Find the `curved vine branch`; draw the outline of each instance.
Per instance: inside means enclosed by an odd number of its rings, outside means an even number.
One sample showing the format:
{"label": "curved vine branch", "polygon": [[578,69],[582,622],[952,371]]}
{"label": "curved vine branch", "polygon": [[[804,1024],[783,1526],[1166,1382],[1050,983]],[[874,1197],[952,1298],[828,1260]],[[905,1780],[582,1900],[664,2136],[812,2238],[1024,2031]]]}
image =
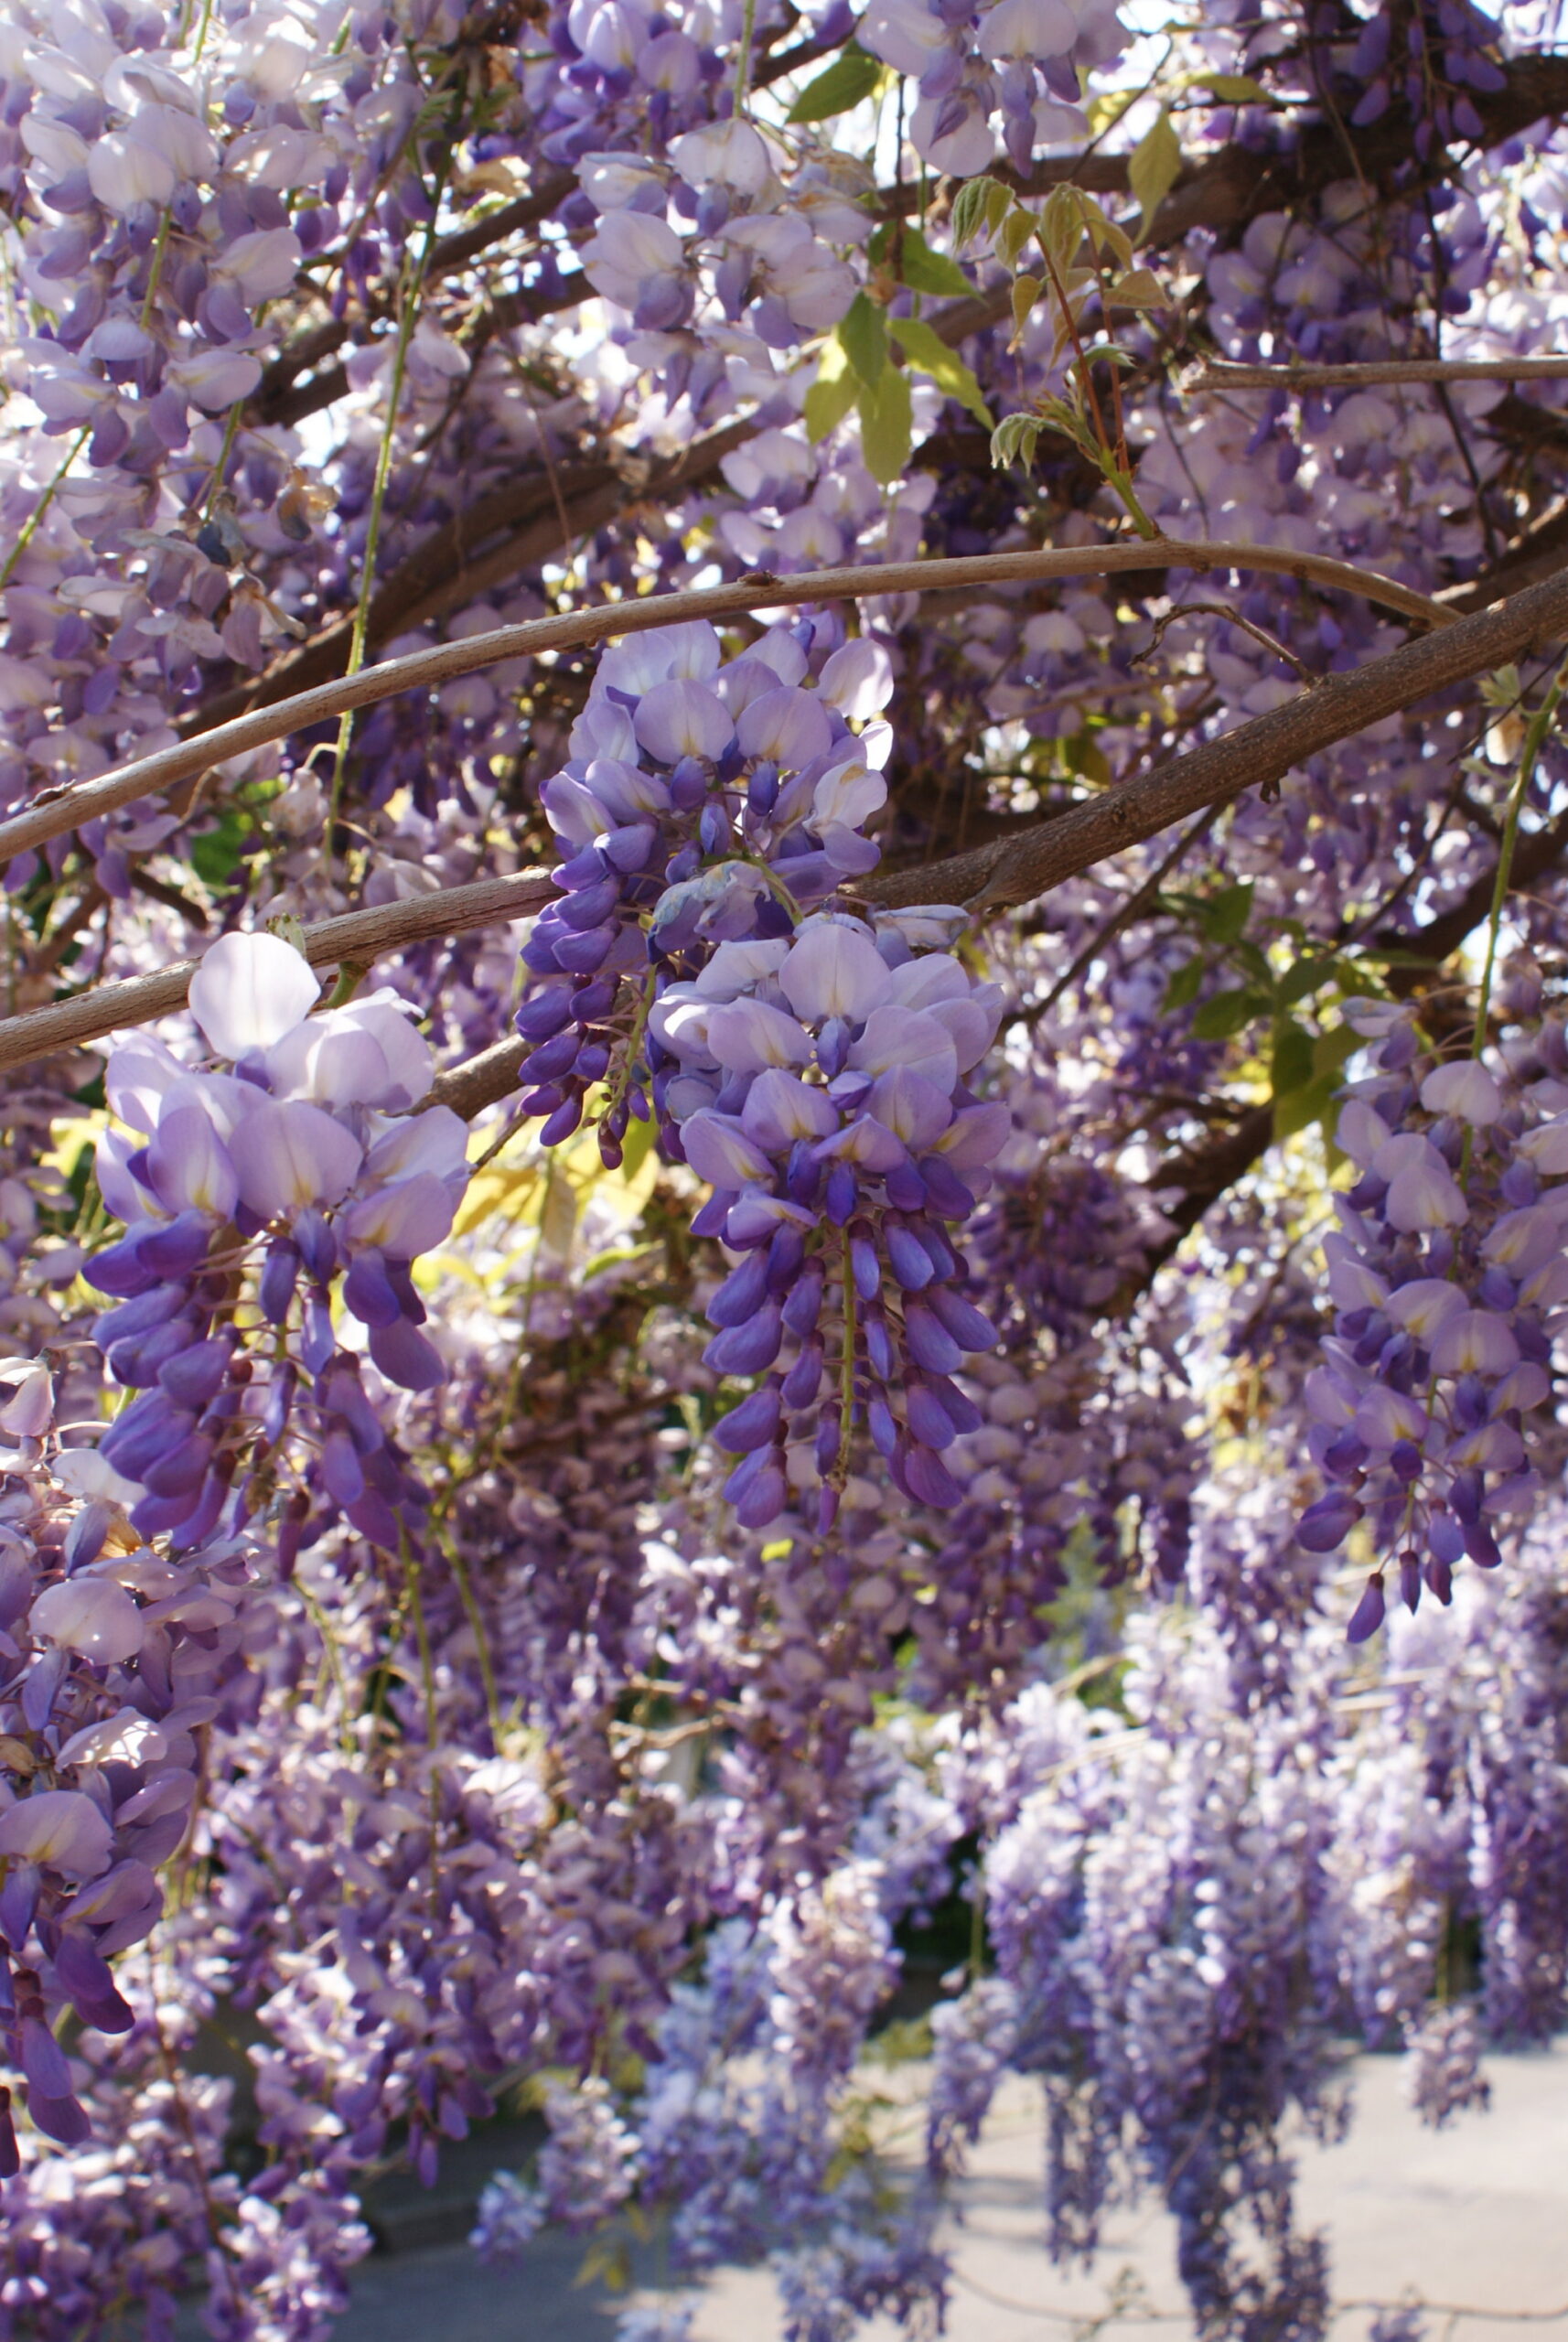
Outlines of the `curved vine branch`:
{"label": "curved vine branch", "polygon": [[1456,628],[1466,623],[1432,599],[1380,575],[1323,555],[1246,543],[1197,543],[1158,537],[1090,546],[842,567],[781,578],[757,571],[732,585],[615,603],[493,630],[384,661],[234,719],[92,780],[40,795],[28,808],[0,824],[0,860],[7,859],[126,804],[160,793],[218,764],[334,716],[411,690],[430,687],[503,661],[583,646],[657,627],[824,601],[1168,568],[1206,572],[1235,568],[1278,575],[1361,596],[1439,629]]}

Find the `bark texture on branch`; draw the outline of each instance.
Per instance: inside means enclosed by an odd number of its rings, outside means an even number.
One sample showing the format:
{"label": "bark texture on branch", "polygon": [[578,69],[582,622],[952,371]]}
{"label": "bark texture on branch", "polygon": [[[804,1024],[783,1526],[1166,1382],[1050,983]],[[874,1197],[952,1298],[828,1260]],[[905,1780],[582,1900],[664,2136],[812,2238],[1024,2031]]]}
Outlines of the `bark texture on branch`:
{"label": "bark texture on branch", "polygon": [[[415,942],[508,922],[539,910],[557,895],[552,877],[542,871],[529,871],[421,895],[398,902],[351,912],[304,929],[304,953],[313,967],[328,968],[350,962],[371,962],[382,953]],[[107,983],[67,1000],[0,1022],[0,1072],[124,1028],[149,1022],[181,1008],[199,961],[190,959],[148,975]]]}
{"label": "bark texture on branch", "polygon": [[862,890],[869,899],[892,907],[927,902],[960,903],[978,911],[1020,905],[1211,804],[1226,803],[1251,787],[1283,779],[1294,765],[1428,696],[1519,658],[1522,653],[1568,634],[1568,571],[1563,571],[1493,608],[1461,619],[1443,632],[1414,639],[1348,675],[1330,675],[1291,702],[1085,805],[1062,813],[1028,836],[993,843],[921,868],[870,876]]}
{"label": "bark texture on branch", "polygon": [[162,792],[219,763],[339,714],[410,690],[426,688],[504,661],[590,644],[669,624],[843,599],[1148,569],[1152,550],[1167,564],[1201,572],[1236,568],[1290,575],[1362,596],[1444,629],[1461,624],[1439,605],[1399,584],[1326,557],[1246,544],[1193,544],[1163,539],[908,563],[848,566],[781,578],[757,571],[730,586],[616,602],[443,643],[322,684],[270,707],[263,707],[88,782],[44,793],[22,812],[0,823],[0,862],[125,804]]}

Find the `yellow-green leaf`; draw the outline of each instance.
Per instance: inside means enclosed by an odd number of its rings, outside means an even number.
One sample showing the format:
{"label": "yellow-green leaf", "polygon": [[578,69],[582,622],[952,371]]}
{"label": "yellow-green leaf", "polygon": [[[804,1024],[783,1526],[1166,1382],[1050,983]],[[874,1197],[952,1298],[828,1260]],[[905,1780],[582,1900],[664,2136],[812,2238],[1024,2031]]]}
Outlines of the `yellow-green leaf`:
{"label": "yellow-green leaf", "polygon": [[900,280],[912,290],[939,296],[963,297],[974,289],[962,270],[949,255],[933,251],[918,230],[906,230],[898,246]]}
{"label": "yellow-green leaf", "polygon": [[1007,187],[987,176],[967,181],[959,190],[951,208],[951,228],[955,248],[961,250],[983,231],[993,234],[1004,218],[1013,199]]}
{"label": "yellow-green leaf", "polygon": [[889,330],[909,363],[936,382],[944,394],[959,402],[989,430],[993,421],[974,373],[927,323],[911,318],[892,318]]}
{"label": "yellow-green leaf", "polygon": [[1020,329],[1030,312],[1042,289],[1043,278],[1025,273],[1015,279],[1012,293],[1012,306],[1015,332]]}
{"label": "yellow-green leaf", "polygon": [[861,292],[837,328],[837,338],[862,384],[875,389],[887,363],[887,338],[885,312]]}
{"label": "yellow-green leaf", "polygon": [[908,377],[896,366],[886,365],[875,387],[862,385],[859,401],[861,419],[863,457],[873,477],[885,486],[901,478],[908,465],[912,441],[912,412]]}
{"label": "yellow-green leaf", "polygon": [[1226,102],[1240,103],[1253,102],[1271,103],[1271,93],[1251,77],[1242,74],[1197,72],[1188,77],[1187,86],[1202,86]]}
{"label": "yellow-green leaf", "polygon": [[1038,231],[1040,224],[1034,214],[1020,207],[1014,209],[1003,223],[996,240],[997,255],[1005,266],[1012,267],[1026,244]]}
{"label": "yellow-green leaf", "polygon": [[1171,189],[1183,165],[1182,151],[1167,111],[1162,108],[1155,124],[1133,150],[1129,161],[1129,183],[1142,208],[1140,241],[1147,237],[1159,205]]}
{"label": "yellow-green leaf", "polygon": [[843,421],[856,403],[857,382],[843,343],[836,332],[823,346],[816,379],[806,393],[803,410],[809,435],[813,443],[822,439]]}
{"label": "yellow-green leaf", "polygon": [[1109,295],[1111,306],[1132,309],[1168,306],[1172,296],[1154,273],[1147,269],[1137,269],[1130,272],[1112,285]]}

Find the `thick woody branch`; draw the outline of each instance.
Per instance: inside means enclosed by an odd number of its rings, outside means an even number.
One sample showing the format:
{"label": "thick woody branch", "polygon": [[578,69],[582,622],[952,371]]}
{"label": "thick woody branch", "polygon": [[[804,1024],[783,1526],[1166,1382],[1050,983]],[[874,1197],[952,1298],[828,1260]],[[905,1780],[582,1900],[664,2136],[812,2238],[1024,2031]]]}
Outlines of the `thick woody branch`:
{"label": "thick woody branch", "polygon": [[[548,873],[530,871],[437,891],[349,913],[303,929],[303,950],[312,967],[329,968],[349,961],[368,964],[386,951],[515,919],[539,911],[557,892]],[[0,1022],[0,1072],[121,1029],[148,1022],[183,1007],[199,960],[182,962],[155,973],[102,985],[67,1000]]]}
{"label": "thick woody branch", "polygon": [[521,1062],[534,1044],[510,1035],[489,1046],[476,1057],[437,1077],[423,1106],[445,1105],[469,1122],[484,1109],[516,1090]]}
{"label": "thick woody branch", "polygon": [[1568,379],[1568,354],[1558,356],[1473,360],[1396,360],[1320,365],[1296,363],[1276,366],[1214,360],[1184,385],[1188,392],[1218,392],[1234,389],[1306,390],[1412,384]]}
{"label": "thick woody branch", "polygon": [[757,571],[733,585],[618,602],[450,641],[362,670],[240,717],[88,782],[44,794],[24,811],[0,824],[0,862],[141,798],[156,795],[211,767],[338,714],[517,658],[575,648],[670,624],[736,616],[820,602],[1148,570],[1153,566],[1207,571],[1235,569],[1277,574],[1357,595],[1444,630],[1466,625],[1427,597],[1370,572],[1324,556],[1240,543],[1196,543],[1162,538],[1088,546],[836,568],[786,579]]}
{"label": "thick woody branch", "polygon": [[1516,659],[1531,649],[1568,635],[1568,571],[1563,571],[1492,609],[1460,619],[1444,632],[1415,639],[1348,675],[1330,675],[1294,700],[1117,790],[1042,824],[1031,837],[1004,841],[915,870],[871,876],[863,890],[870,899],[892,906],[937,901],[961,903],[977,911],[1024,903],[1209,805],[1227,803],[1251,787],[1281,780],[1294,766],[1419,701]]}

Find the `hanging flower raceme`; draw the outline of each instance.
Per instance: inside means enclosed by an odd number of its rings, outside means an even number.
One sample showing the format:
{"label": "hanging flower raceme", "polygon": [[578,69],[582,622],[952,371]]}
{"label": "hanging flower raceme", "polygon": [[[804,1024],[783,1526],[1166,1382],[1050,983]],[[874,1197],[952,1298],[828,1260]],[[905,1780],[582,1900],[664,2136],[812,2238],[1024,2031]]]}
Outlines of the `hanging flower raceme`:
{"label": "hanging flower raceme", "polygon": [[[341,1347],[331,1313],[334,1291],[361,1327],[368,1357],[388,1381],[409,1390],[431,1388],[444,1374],[411,1273],[413,1261],[445,1238],[466,1180],[466,1128],[447,1108],[408,1112],[430,1088],[431,1053],[391,992],[315,1015],[318,982],[304,958],[277,936],[228,935],[211,948],[190,984],[191,1012],[221,1064],[191,1067],[155,1039],[139,1036],[110,1058],[106,1092],[118,1123],[99,1145],[99,1187],[127,1233],[89,1265],[91,1281],[118,1301],[95,1326],[115,1379],[141,1394],[112,1423],[102,1450],[115,1470],[145,1489],[134,1513],[136,1529],[191,1549],[213,1531],[242,1473],[241,1516],[265,1501],[296,1390],[309,1391],[320,1434],[312,1472],[321,1499],[381,1544],[397,1544],[396,1513],[415,1493],[361,1381],[360,1356]],[[258,1379],[252,1350],[265,1350],[269,1370]]]}
{"label": "hanging flower raceme", "polygon": [[[242,1664],[247,1591],[256,1577],[256,1555],[237,1540],[210,1543],[199,1558],[176,1560],[148,1550],[130,1527],[120,1500],[124,1486],[91,1449],[53,1453],[48,1375],[21,1453],[11,1453],[0,1553],[0,1646],[7,1676],[0,1695],[0,2049],[34,2130],[69,2148],[88,2138],[91,2122],[81,2099],[87,2070],[58,2035],[65,2010],[100,2035],[123,2036],[137,2022],[108,1963],[147,1937],[164,1908],[156,1870],[186,1839],[199,1798],[198,1736],[215,1716]],[[0,2100],[0,2178],[20,2168],[8,2091]]]}
{"label": "hanging flower raceme", "polygon": [[1525,1434],[1555,1385],[1554,1339],[1568,1295],[1568,1187],[1554,1185],[1568,1170],[1568,1050],[1560,1024],[1547,1023],[1496,1071],[1480,1058],[1434,1063],[1408,1011],[1366,1001],[1348,1007],[1350,1022],[1374,1043],[1371,1076],[1354,1085],[1339,1117],[1337,1139],[1360,1176],[1337,1204],[1341,1230],[1326,1241],[1330,1294],[1339,1308],[1325,1362],[1306,1381],[1312,1454],[1331,1487],[1305,1511],[1297,1537],[1311,1552],[1331,1552],[1364,1522],[1380,1561],[1348,1630],[1354,1641],[1373,1634],[1384,1617],[1383,1557],[1398,1554],[1400,1595],[1413,1611],[1424,1585],[1446,1604],[1455,1565],[1498,1566],[1506,1522],[1529,1511],[1536,1490]]}
{"label": "hanging flower raceme", "polygon": [[573,738],[574,762],[544,785],[546,811],[571,854],[557,875],[566,899],[538,920],[523,960],[547,981],[522,1004],[518,1027],[539,1044],[523,1065],[524,1109],[543,1115],[547,1145],[577,1130],[591,1086],[605,1084],[600,1150],[615,1165],[630,1114],[657,1116],[661,1144],[715,1190],[693,1225],[746,1256],[713,1297],[707,1362],[724,1376],[768,1377],[725,1421],[719,1440],[742,1459],[726,1484],[744,1526],[765,1526],[800,1491],[815,1490],[818,1527],[829,1527],[849,1471],[852,1432],[864,1425],[904,1494],[942,1507],[961,1500],[940,1453],[981,1418],[951,1377],[995,1332],[962,1290],[967,1273],[943,1227],[972,1211],[1011,1125],[1006,1108],[979,1101],[965,1082],[993,1042],[1002,1001],[947,949],[965,923],[962,911],[944,906],[867,918],[824,905],[875,865],[879,851],[864,828],[884,807],[889,729],[874,719],[892,682],[886,652],[863,638],[820,656],[829,629],[808,621],[725,664],[717,635],[704,624],[658,630],[607,653]]}

